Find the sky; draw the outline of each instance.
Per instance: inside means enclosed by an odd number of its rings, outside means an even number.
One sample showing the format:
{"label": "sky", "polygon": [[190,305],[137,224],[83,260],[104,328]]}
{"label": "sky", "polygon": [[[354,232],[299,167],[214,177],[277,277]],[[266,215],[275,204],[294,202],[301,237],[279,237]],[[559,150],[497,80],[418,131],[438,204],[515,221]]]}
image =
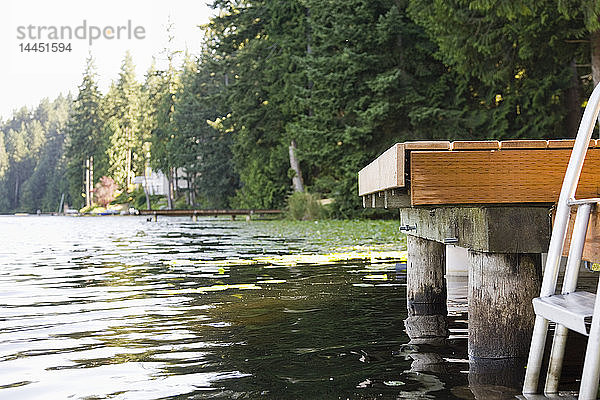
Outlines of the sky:
{"label": "sky", "polygon": [[[82,79],[86,59],[90,52],[95,60],[99,86],[102,92],[106,93],[111,81],[116,80],[126,51],[130,50],[135,64],[137,79],[142,81],[155,56],[159,66],[164,60],[163,51],[168,45],[167,24],[172,21],[174,38],[171,47],[176,50],[186,50],[197,55],[204,35],[198,25],[206,23],[213,11],[206,5],[209,0],[104,0],[100,2],[85,0],[2,0],[0,5],[0,119],[8,119],[13,111],[25,106],[34,107],[45,97],[53,99],[61,93],[66,95],[69,91],[75,96]],[[54,43],[70,44],[71,51],[55,52],[38,52],[21,50],[28,43],[32,44],[37,42],[49,47]],[[68,39],[70,29],[72,37]]]}

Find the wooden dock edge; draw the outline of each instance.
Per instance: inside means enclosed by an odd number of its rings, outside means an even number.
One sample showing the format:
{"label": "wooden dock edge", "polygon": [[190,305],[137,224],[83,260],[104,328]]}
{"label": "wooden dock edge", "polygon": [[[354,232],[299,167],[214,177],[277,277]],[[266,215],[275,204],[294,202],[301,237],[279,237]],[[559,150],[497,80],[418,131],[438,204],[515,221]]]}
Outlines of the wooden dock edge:
{"label": "wooden dock edge", "polygon": [[[498,141],[494,140],[486,141],[418,141],[399,143],[395,144],[358,172],[358,196],[364,196],[393,189],[409,189],[407,175],[409,169],[410,153],[414,151],[470,152],[479,150],[496,151],[531,150],[572,149],[575,140],[569,139],[554,139],[550,140],[512,140]],[[600,140],[591,139],[589,149],[600,148]]]}

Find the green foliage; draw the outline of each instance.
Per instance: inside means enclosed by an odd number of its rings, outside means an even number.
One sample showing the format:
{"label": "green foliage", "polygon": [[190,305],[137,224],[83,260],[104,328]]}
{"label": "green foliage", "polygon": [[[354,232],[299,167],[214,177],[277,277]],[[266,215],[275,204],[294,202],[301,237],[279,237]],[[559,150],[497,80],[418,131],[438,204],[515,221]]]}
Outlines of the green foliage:
{"label": "green foliage", "polygon": [[[468,85],[466,94],[470,111],[480,122],[479,127],[486,132],[485,137],[497,139],[512,138],[560,138],[574,135],[581,110],[577,107],[583,100],[576,92],[580,91],[579,75],[573,64],[588,62],[582,55],[581,43],[569,41],[581,35],[581,21],[568,18],[557,9],[554,2],[539,3],[524,1],[513,3],[482,0],[470,2],[459,0],[441,2],[432,0],[410,0],[409,15],[426,29],[429,36],[439,47],[436,56],[460,75]],[[576,120],[575,125],[569,118]]]}
{"label": "green foliage", "polygon": [[336,199],[335,206],[336,215],[342,217],[352,216],[360,206],[356,190],[357,183],[356,172],[394,143],[407,140],[446,139],[468,136],[473,125],[463,115],[462,106],[447,100],[458,97],[461,90],[445,66],[433,57],[436,48],[426,36],[424,31],[407,17],[405,9],[396,2],[383,0],[366,3],[358,0],[342,2],[308,0],[303,3],[310,9],[309,27],[311,52],[306,55],[304,64],[310,84],[303,92],[302,103],[307,111],[287,129],[296,135],[306,183],[311,188]]}
{"label": "green foliage", "polygon": [[326,214],[324,207],[319,202],[315,195],[305,192],[295,192],[288,197],[287,202],[286,213],[289,218],[296,220],[311,220],[323,218]]}
{"label": "green foliage", "polygon": [[[112,204],[127,204],[131,207],[138,209],[146,209],[146,196],[143,189],[138,187],[131,192],[124,191],[119,194],[112,202]],[[155,205],[153,208],[151,205],[151,209],[157,209],[156,204],[165,198],[159,195],[150,195],[151,204]]]}
{"label": "green foliage", "polygon": [[174,204],[174,208],[177,209],[188,209],[190,208],[185,197],[182,196],[175,200]]}
{"label": "green foliage", "polygon": [[114,178],[120,188],[126,189],[126,185],[128,173],[127,164],[129,160],[130,150],[128,144],[127,135],[123,133],[117,117],[113,116],[107,120],[104,126],[104,134],[108,137],[109,143],[106,152],[109,161],[108,174]]}

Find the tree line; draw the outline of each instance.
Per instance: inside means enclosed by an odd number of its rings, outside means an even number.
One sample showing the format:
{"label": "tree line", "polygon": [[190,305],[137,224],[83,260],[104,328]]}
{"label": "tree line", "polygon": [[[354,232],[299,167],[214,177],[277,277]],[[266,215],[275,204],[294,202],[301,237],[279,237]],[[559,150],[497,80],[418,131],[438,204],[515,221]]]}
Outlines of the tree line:
{"label": "tree line", "polygon": [[[92,56],[88,59],[77,96],[45,100],[34,110],[20,109],[8,121],[0,122],[0,211],[55,211],[63,194],[67,203],[77,208],[91,204],[93,187],[102,176],[111,177],[121,190],[131,190],[134,176],[146,178],[150,170],[162,171],[169,181],[168,207],[179,197],[194,207],[281,208],[295,185],[321,198],[332,198],[335,216],[352,216],[360,206],[356,193],[356,172],[395,142],[411,140],[506,139],[564,138],[574,136],[587,95],[600,80],[600,2],[575,0],[498,2],[487,0],[370,0],[326,1],[306,0],[214,0],[215,14],[204,27],[205,39],[200,54],[187,55],[177,64],[174,51],[165,52],[166,62],[160,69],[154,64],[139,82],[134,73],[134,60],[126,54],[118,76],[105,94],[98,89]],[[188,182],[184,191],[172,183],[183,178]]]}

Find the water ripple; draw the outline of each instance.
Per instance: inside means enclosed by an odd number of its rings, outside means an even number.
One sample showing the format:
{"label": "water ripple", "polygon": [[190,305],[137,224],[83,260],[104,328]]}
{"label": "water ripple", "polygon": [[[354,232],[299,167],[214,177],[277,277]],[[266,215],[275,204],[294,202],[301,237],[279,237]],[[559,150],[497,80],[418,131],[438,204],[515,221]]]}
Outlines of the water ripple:
{"label": "water ripple", "polygon": [[[346,398],[396,396],[411,389],[409,384],[399,389],[393,382],[413,382],[402,373],[410,368],[410,361],[393,354],[407,340],[402,321],[406,308],[404,289],[405,275],[392,264],[340,256],[374,247],[400,250],[404,239],[380,233],[382,229],[397,235],[395,222],[344,222],[287,224],[283,222],[237,221],[209,218],[194,223],[185,218],[163,218],[157,223],[134,217],[78,218],[60,217],[0,217],[0,266],[0,399],[123,399],[210,398],[322,398],[323,392]],[[289,256],[303,253],[315,255],[303,264]],[[338,251],[337,258],[321,256]],[[442,393],[437,385],[429,391]],[[465,378],[459,375],[459,383],[465,385]]]}

